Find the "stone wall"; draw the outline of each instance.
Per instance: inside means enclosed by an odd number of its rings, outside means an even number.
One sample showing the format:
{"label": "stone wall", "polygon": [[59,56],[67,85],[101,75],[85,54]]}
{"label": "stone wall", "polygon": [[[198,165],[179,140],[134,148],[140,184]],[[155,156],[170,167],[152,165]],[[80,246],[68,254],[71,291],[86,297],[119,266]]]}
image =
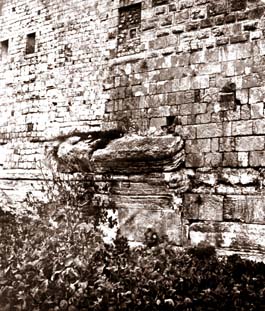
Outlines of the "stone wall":
{"label": "stone wall", "polygon": [[[224,1],[142,1],[140,44],[135,42],[138,53],[131,49],[124,50],[112,59],[110,69],[110,101],[107,103],[104,118],[106,128],[119,127],[143,134],[153,129],[180,135],[185,141],[185,166],[180,172],[167,174],[169,186],[175,187],[173,199],[181,216],[182,228],[187,240],[182,236],[180,243],[197,244],[206,239],[219,247],[229,249],[264,249],[264,223],[265,219],[264,176],[265,155],[264,146],[265,123],[264,116],[264,6],[262,1]],[[189,185],[182,190],[174,186],[175,181],[179,184],[182,178]],[[140,1],[126,1],[127,10]]]}
{"label": "stone wall", "polygon": [[[133,134],[143,135],[180,135],[184,141],[185,157],[182,167],[173,172],[161,172],[155,183],[152,175],[137,174],[119,177],[122,195],[116,198],[125,232],[142,232],[146,227],[152,213],[153,217],[149,224],[162,222],[169,225],[164,231],[175,237],[179,245],[196,244],[206,239],[221,248],[226,249],[264,251],[265,210],[264,205],[265,122],[264,118],[265,70],[265,6],[263,1],[207,0],[141,0],[62,1],[56,0],[12,1],[4,0],[2,5],[0,21],[1,37],[0,97],[1,107],[0,134],[1,152],[1,188],[15,200],[21,202],[25,193],[31,189],[32,178],[37,181],[42,178],[35,160],[44,160],[45,148],[57,144],[55,137],[76,131],[83,132],[117,129]],[[26,54],[27,36],[35,33],[35,53]],[[137,197],[144,201],[142,190],[155,202],[151,213],[148,209],[149,200],[144,204],[134,204]],[[163,214],[164,200],[158,201],[170,195],[171,212]],[[137,206],[136,220],[132,216],[132,206]],[[129,180],[132,193],[125,192]]]}
{"label": "stone wall", "polygon": [[[16,201],[22,202],[26,192],[32,189],[32,180],[37,180],[41,178],[41,174],[38,161],[43,161],[47,145],[53,144],[52,140],[55,136],[66,134],[75,130],[83,132],[100,129],[106,98],[103,92],[103,80],[108,69],[106,64],[109,53],[105,45],[107,38],[108,25],[116,18],[106,8],[112,6],[112,1],[80,1],[38,0],[30,1],[16,0],[12,1],[3,0],[0,21],[0,42],[8,42],[8,51],[1,46],[0,85],[0,139],[1,149],[0,164],[2,189]],[[31,54],[27,52],[31,34],[35,41],[30,43],[35,47]],[[34,181],[34,186],[39,187]]]}

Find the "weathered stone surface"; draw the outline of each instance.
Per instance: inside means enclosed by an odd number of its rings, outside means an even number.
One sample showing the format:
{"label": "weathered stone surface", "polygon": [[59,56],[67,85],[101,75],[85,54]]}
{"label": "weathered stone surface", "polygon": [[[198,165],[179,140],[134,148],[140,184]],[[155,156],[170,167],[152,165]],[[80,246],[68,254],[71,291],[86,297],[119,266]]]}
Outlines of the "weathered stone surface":
{"label": "weathered stone surface", "polygon": [[149,180],[148,176],[145,175],[142,182],[135,182],[130,180],[126,180],[114,182],[112,182],[112,186],[111,191],[113,194],[132,195],[140,195],[138,196],[147,195],[152,195],[163,194],[161,193],[167,194],[168,190],[166,182],[165,182],[163,177],[159,178],[155,180]]}
{"label": "weathered stone surface", "polygon": [[164,179],[167,183],[167,187],[171,189],[176,194],[182,194],[186,192],[191,186],[191,178],[193,178],[195,174],[193,170],[185,169],[181,169],[176,172],[164,173]]}
{"label": "weathered stone surface", "polygon": [[171,135],[154,137],[143,137],[134,135],[132,136],[128,136],[112,141],[106,148],[95,151],[92,156],[91,161],[94,167],[97,172],[135,173],[140,172],[142,173],[156,171],[167,171],[176,170],[178,166],[184,161],[183,142],[180,137]]}
{"label": "weathered stone surface", "polygon": [[111,195],[112,199],[115,203],[115,205],[118,209],[122,208],[133,209],[151,210],[168,209],[172,208],[172,197],[169,195],[144,195],[138,195],[132,196],[126,195],[122,194],[124,195]]}
{"label": "weathered stone surface", "polygon": [[220,171],[219,176],[220,181],[226,183],[230,184],[234,186],[238,185],[245,186],[251,184],[256,184],[258,188],[262,183],[264,180],[263,174],[258,170],[253,169],[249,168],[245,169],[237,169],[225,168]]}
{"label": "weathered stone surface", "polygon": [[191,245],[197,245],[201,242],[206,241],[215,246],[225,248],[237,249],[254,250],[265,251],[265,229],[264,225],[246,224],[238,223],[224,222],[222,223],[195,223],[190,226],[190,237]]}
{"label": "weathered stone surface", "polygon": [[264,150],[264,145],[265,137],[261,136],[247,136],[245,137],[240,137],[236,138],[236,146],[235,150],[238,151],[255,151]]}
{"label": "weathered stone surface", "polygon": [[223,132],[223,126],[220,122],[219,124],[212,124],[198,125],[197,128],[197,138],[209,138],[218,137],[222,136]]}
{"label": "weathered stone surface", "polygon": [[261,195],[250,195],[246,196],[242,195],[230,195],[225,198],[224,203],[224,220],[230,220],[243,222],[250,223],[265,224],[265,194]]}
{"label": "weathered stone surface", "polygon": [[58,170],[67,172],[80,171],[87,171],[85,172],[93,171],[93,168],[90,162],[91,157],[95,150],[105,147],[108,143],[114,139],[121,137],[122,133],[118,131],[107,131],[105,132],[75,133],[66,136],[62,135],[63,136],[57,138],[57,146],[53,147],[49,152],[50,160],[56,161],[58,165]]}
{"label": "weathered stone surface", "polygon": [[90,139],[90,140],[81,141],[80,137],[76,136],[77,137],[72,137],[68,139],[64,142],[60,144],[57,153],[59,169],[66,171],[72,171],[74,170],[78,171],[83,170],[91,171],[90,160],[92,154],[100,140],[94,140]]}
{"label": "weathered stone surface", "polygon": [[136,241],[143,241],[144,234],[148,228],[155,228],[157,232],[161,235],[168,235],[169,238],[174,241],[179,245],[182,245],[182,236],[181,219],[179,214],[175,211],[166,209],[160,210],[131,209],[119,209],[119,222],[121,230],[121,233],[125,235],[129,240]]}
{"label": "weathered stone surface", "polygon": [[204,220],[223,221],[223,196],[211,194],[209,195],[189,194],[185,194],[184,199],[184,209],[183,207],[184,218],[192,220]]}
{"label": "weathered stone surface", "polygon": [[250,165],[254,167],[264,167],[265,165],[265,151],[252,151],[254,152],[250,152],[249,161]]}
{"label": "weathered stone surface", "polygon": [[[262,199],[264,192],[264,165],[265,161],[264,144],[265,127],[264,112],[264,57],[265,53],[264,24],[264,1],[229,0],[169,1],[101,0],[60,2],[53,0],[39,2],[20,0],[18,7],[11,1],[3,1],[0,22],[2,48],[0,52],[0,189],[16,202],[21,203],[26,193],[31,191],[43,177],[43,170],[51,177],[51,173],[46,166],[45,149],[57,148],[57,165],[51,167],[65,172],[90,171],[98,185],[98,195],[105,196],[104,187],[105,182],[109,183],[118,203],[127,208],[132,204],[139,212],[149,205],[160,210],[173,204],[175,209],[191,206],[190,222],[197,221],[196,217],[221,222],[222,203],[224,217],[232,223],[238,221],[258,223],[264,226],[264,215]],[[118,129],[131,135],[109,145],[96,136],[90,137],[88,133]],[[25,55],[27,44],[27,29],[36,30],[35,53]],[[165,138],[168,133],[178,133],[184,139],[185,149],[177,137]],[[190,224],[183,217],[183,230],[188,233]],[[84,137],[68,135],[78,132],[87,133]],[[132,134],[137,134],[139,138],[131,140]],[[142,203],[134,198],[139,195],[142,199]],[[164,134],[164,138],[158,135],[158,130]],[[147,136],[152,129],[152,138]],[[165,197],[172,198],[171,204]]]}

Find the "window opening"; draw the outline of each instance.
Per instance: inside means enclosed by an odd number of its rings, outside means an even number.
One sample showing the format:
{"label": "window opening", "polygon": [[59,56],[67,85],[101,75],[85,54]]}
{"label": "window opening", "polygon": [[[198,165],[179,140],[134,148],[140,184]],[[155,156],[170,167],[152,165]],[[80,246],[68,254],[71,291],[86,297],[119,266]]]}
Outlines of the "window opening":
{"label": "window opening", "polygon": [[167,122],[167,126],[172,126],[174,123],[176,116],[167,116],[166,118]]}
{"label": "window opening", "polygon": [[34,33],[32,33],[27,35],[26,50],[26,54],[31,54],[35,52],[35,48],[36,34]]}
{"label": "window opening", "polygon": [[9,40],[4,40],[6,41],[2,41],[1,44],[1,60],[5,60],[7,58],[9,45]]}
{"label": "window opening", "polygon": [[119,26],[118,43],[118,47],[120,52],[125,54],[135,52],[139,48],[140,40],[141,18],[141,3],[130,5],[119,8]]}

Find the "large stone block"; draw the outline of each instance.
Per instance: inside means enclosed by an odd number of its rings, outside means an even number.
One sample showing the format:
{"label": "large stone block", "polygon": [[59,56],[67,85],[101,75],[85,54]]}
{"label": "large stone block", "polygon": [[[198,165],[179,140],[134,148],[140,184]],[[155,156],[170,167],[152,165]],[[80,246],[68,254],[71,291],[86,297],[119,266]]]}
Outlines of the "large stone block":
{"label": "large stone block", "polygon": [[263,102],[264,99],[265,87],[254,87],[250,89],[249,94],[249,102],[250,104],[254,104],[258,102]]}
{"label": "large stone block", "polygon": [[208,124],[196,125],[197,133],[197,138],[206,138],[221,137],[223,134],[223,127],[221,123],[212,123]]}
{"label": "large stone block", "polygon": [[257,151],[264,150],[264,147],[265,137],[261,136],[246,136],[244,137],[237,137],[235,140],[236,143],[235,148],[236,151]]}
{"label": "large stone block", "polygon": [[177,136],[168,135],[164,136],[154,136],[150,137],[144,136],[133,135],[131,136],[127,136],[114,140],[105,147],[107,148],[96,150],[93,154],[91,160],[96,171],[103,172],[130,173],[160,171],[174,170],[184,159],[183,146],[183,142],[181,138]]}
{"label": "large stone block", "polygon": [[200,152],[201,153],[190,153],[186,155],[186,157],[185,164],[187,168],[191,168],[202,167],[204,166],[204,154]]}
{"label": "large stone block", "polygon": [[265,120],[263,117],[262,119],[253,121],[253,128],[254,134],[265,134]]}
{"label": "large stone block", "polygon": [[148,228],[151,228],[157,232],[160,236],[164,235],[168,235],[169,238],[174,241],[179,245],[182,245],[182,231],[181,220],[180,216],[176,211],[167,209],[161,210],[129,209],[123,209],[125,208],[119,210],[119,221],[121,233],[125,236],[132,241],[144,241],[144,234]]}
{"label": "large stone block", "polygon": [[228,220],[239,221],[249,223],[265,224],[265,195],[249,195],[245,196],[241,195],[230,195],[225,198],[224,203],[224,221]]}
{"label": "large stone block", "polygon": [[223,154],[219,152],[213,152],[209,153],[206,153],[205,156],[205,166],[208,167],[218,167],[222,166],[223,156]]}
{"label": "large stone block", "polygon": [[220,223],[208,222],[200,223],[195,223],[190,226],[190,239],[191,245],[195,246],[202,242],[207,242],[217,247],[234,249],[237,250],[254,250],[265,251],[265,225],[224,222]]}
{"label": "large stone block", "polygon": [[157,129],[157,130],[161,130],[163,127],[167,126],[167,121],[166,117],[162,117],[158,118],[151,118],[150,123],[150,127],[153,127]]}
{"label": "large stone block", "polygon": [[204,220],[223,221],[223,196],[219,195],[191,194],[184,194],[184,218],[192,220]]}
{"label": "large stone block", "polygon": [[223,155],[223,166],[226,167],[238,167],[238,154],[235,152],[224,152]]}
{"label": "large stone block", "polygon": [[185,151],[188,153],[193,153],[206,152],[210,152],[211,150],[211,139],[198,139],[194,140],[186,140],[185,147]]}
{"label": "large stone block", "polygon": [[265,165],[265,151],[252,151],[254,152],[250,152],[249,158],[249,162],[250,166],[255,167],[264,167]]}
{"label": "large stone block", "polygon": [[253,131],[253,121],[251,120],[248,120],[244,121],[233,121],[232,124],[232,136],[239,136],[248,135],[252,135]]}
{"label": "large stone block", "polygon": [[164,209],[168,208],[168,209],[172,208],[172,197],[170,194],[160,195],[127,195],[124,193],[120,194],[122,195],[112,195],[111,197],[113,201],[114,203],[115,201],[115,207],[119,209],[125,208],[130,209],[136,209],[155,210]]}

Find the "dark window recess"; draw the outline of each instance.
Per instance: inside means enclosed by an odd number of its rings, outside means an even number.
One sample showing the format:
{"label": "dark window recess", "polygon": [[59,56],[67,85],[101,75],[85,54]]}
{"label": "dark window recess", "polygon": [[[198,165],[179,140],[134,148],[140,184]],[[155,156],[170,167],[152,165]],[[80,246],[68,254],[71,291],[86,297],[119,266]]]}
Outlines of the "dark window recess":
{"label": "dark window recess", "polygon": [[169,134],[169,133],[173,133],[175,132],[175,128],[177,124],[178,126],[178,117],[174,116],[167,116],[166,119],[166,125],[162,126],[161,127],[162,130]]}
{"label": "dark window recess", "polygon": [[167,0],[152,0],[152,5],[153,7],[161,5],[167,4],[170,2]]}
{"label": "dark window recess", "polygon": [[35,48],[36,34],[34,33],[32,33],[27,35],[26,48],[26,54],[31,54],[35,52]]}
{"label": "dark window recess", "polygon": [[168,126],[172,126],[174,122],[176,117],[174,116],[168,116],[166,117],[167,125]]}
{"label": "dark window recess", "polygon": [[137,30],[138,29],[134,28],[132,29],[131,29],[129,33],[129,37],[132,39],[136,37],[137,35]]}
{"label": "dark window recess", "polygon": [[8,54],[9,44],[9,40],[4,40],[6,41],[2,41],[1,44],[1,58],[2,60],[6,59],[6,58]]}
{"label": "dark window recess", "polygon": [[118,42],[119,50],[126,52],[129,51],[135,51],[135,49],[139,47],[140,41],[141,18],[141,3],[131,5],[119,8],[119,27]]}
{"label": "dark window recess", "polygon": [[33,123],[28,123],[27,126],[27,130],[28,132],[32,132],[33,130]]}
{"label": "dark window recess", "polygon": [[231,8],[232,11],[245,10],[247,5],[247,0],[230,0],[230,4]]}
{"label": "dark window recess", "polygon": [[194,92],[194,100],[196,103],[200,102],[201,98],[201,96],[200,89],[196,89]]}

